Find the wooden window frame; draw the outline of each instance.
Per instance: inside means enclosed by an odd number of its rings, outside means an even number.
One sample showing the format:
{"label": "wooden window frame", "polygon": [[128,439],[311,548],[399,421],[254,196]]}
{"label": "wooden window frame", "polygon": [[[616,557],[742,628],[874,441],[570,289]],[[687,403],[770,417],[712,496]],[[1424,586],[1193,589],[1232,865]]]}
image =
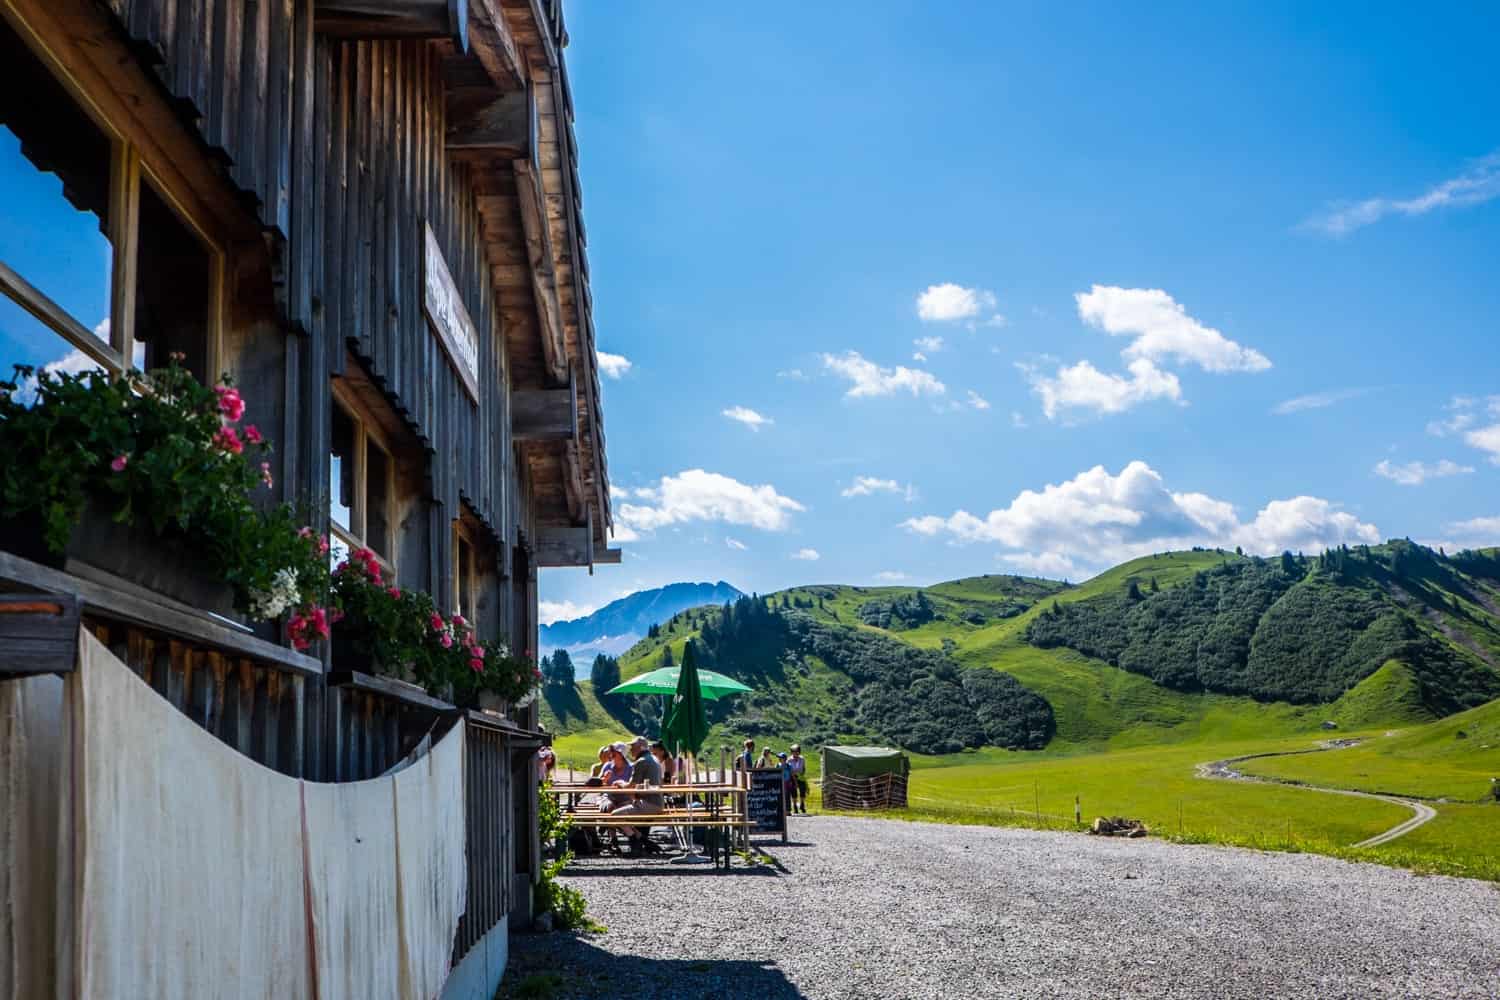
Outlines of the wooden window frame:
{"label": "wooden window frame", "polygon": [[110,374],[118,375],[131,368],[135,349],[135,299],[139,244],[139,211],[141,183],[150,183],[154,191],[202,245],[209,270],[208,311],[204,333],[205,382],[214,382],[220,372],[225,302],[226,255],[223,242],[212,234],[176,184],[144,162],[141,148],[104,111],[52,50],[26,23],[11,20],[9,26],[62,87],[80,111],[90,119],[109,143],[109,215],[104,232],[111,246],[110,342],[105,344],[71,314],[5,264],[0,261],[0,292]]}
{"label": "wooden window frame", "polygon": [[[341,410],[354,426],[353,461],[354,494],[350,508],[350,527],[345,529],[329,518],[329,533],[351,551],[357,548],[370,548],[381,565],[394,576],[396,568],[396,546],[397,526],[395,517],[387,517],[385,537],[379,547],[369,544],[367,517],[368,477],[367,447],[373,442],[386,456],[385,488],[388,512],[395,512],[397,505],[397,454],[379,425],[379,421],[365,406],[354,391],[342,382],[333,382],[333,405]],[[335,497],[330,490],[330,511]]]}
{"label": "wooden window frame", "polygon": [[461,600],[463,567],[459,555],[461,542],[468,546],[471,556],[467,585],[471,601],[477,602],[481,577],[478,539],[480,534],[477,522],[470,516],[466,514],[452,521],[451,545],[452,557],[451,592],[451,607],[465,618],[477,634],[479,621],[478,609],[474,607],[464,607]]}

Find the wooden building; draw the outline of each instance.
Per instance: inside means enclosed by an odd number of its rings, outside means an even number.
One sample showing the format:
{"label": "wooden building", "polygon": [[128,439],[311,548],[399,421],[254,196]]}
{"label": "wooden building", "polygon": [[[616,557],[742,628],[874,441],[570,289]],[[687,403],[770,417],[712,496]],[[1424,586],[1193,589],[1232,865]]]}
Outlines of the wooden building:
{"label": "wooden building", "polygon": [[[559,0],[0,0],[0,364],[155,368],[174,352],[202,379],[232,373],[259,428],[276,441],[276,493],[308,507],[335,549],[369,546],[401,587],[429,591],[442,609],[533,655],[537,644],[537,570],[612,563],[610,499],[564,27]],[[86,624],[173,704],[240,751],[288,775],[341,782],[381,773],[445,718],[469,719],[469,908],[454,960],[526,907],[536,856],[533,754],[540,741],[534,707],[463,710],[363,668],[333,670],[328,644],[298,653],[274,630],[251,631],[152,590],[147,557],[108,569],[74,557],[58,568],[0,550],[3,589],[76,594]]]}

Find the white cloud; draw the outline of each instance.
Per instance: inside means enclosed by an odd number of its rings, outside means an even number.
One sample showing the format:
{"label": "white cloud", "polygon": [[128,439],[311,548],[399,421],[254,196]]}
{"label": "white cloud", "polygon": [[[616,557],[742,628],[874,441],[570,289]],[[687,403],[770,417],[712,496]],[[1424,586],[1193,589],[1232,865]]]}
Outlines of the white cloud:
{"label": "white cloud", "polygon": [[1003,548],[1001,558],[1028,569],[1075,567],[1100,569],[1150,552],[1191,547],[1240,546],[1253,553],[1271,556],[1284,550],[1317,551],[1332,544],[1379,542],[1378,529],[1322,498],[1303,496],[1268,502],[1251,521],[1241,521],[1232,504],[1200,493],[1180,493],[1169,490],[1158,473],[1144,462],[1134,461],[1114,475],[1099,465],[1063,483],[1021,492],[1006,506],[979,517],[961,509],[946,517],[930,515],[908,519],[902,527],[926,537],[946,537],[957,543],[989,543]]}
{"label": "white cloud", "polygon": [[1149,359],[1137,359],[1128,365],[1129,377],[1101,372],[1086,360],[1067,367],[1060,367],[1055,376],[1047,376],[1028,366],[1021,366],[1031,384],[1034,393],[1040,397],[1045,416],[1055,420],[1060,412],[1071,409],[1090,410],[1097,414],[1119,413],[1152,399],[1181,400],[1181,385],[1176,375],[1159,369]]}
{"label": "white cloud", "polygon": [[614,542],[622,544],[640,541],[640,534],[622,521],[617,516],[611,530],[611,537]]}
{"label": "white cloud", "polygon": [[801,548],[795,552],[790,556],[793,560],[806,561],[818,561],[821,557],[820,553],[815,549],[811,548]]}
{"label": "white cloud", "polygon": [[941,351],[945,345],[943,336],[926,336],[917,338],[913,342],[920,352],[935,353]]}
{"label": "white cloud", "polygon": [[1041,554],[1017,553],[1004,556],[1002,560],[1024,573],[1047,578],[1066,579],[1079,575],[1077,566],[1068,556],[1055,552],[1046,552]]}
{"label": "white cloud", "polygon": [[926,362],[928,359],[926,355],[919,351],[915,351],[911,357],[914,362]]}
{"label": "white cloud", "polygon": [[898,582],[908,579],[906,572],[887,570],[875,574],[875,579],[886,582]]}
{"label": "white cloud", "polygon": [[778,371],[776,378],[797,381],[805,381],[809,378],[800,368],[793,368]]}
{"label": "white cloud", "polygon": [[1449,523],[1444,530],[1457,541],[1448,544],[1449,551],[1459,548],[1486,548],[1500,545],[1500,516],[1487,516]]}
{"label": "white cloud", "polygon": [[1444,181],[1415,197],[1404,199],[1378,197],[1352,203],[1336,203],[1327,211],[1304,222],[1302,226],[1338,238],[1392,215],[1418,217],[1435,210],[1478,205],[1500,197],[1500,149],[1478,160],[1457,176]]}
{"label": "white cloud", "polygon": [[781,494],[771,484],[749,485],[720,474],[698,469],[684,471],[675,476],[664,476],[655,489],[635,490],[638,497],[652,501],[650,505],[623,503],[618,506],[617,523],[637,534],[651,532],[663,527],[695,521],[719,522],[746,526],[769,531],[782,531],[789,528],[792,514],[806,510],[802,504]]}
{"label": "white cloud", "polygon": [[992,310],[998,305],[993,292],[978,288],[968,288],[949,282],[930,286],[918,295],[916,306],[919,318],[924,322],[949,322],[976,318],[986,309]]}
{"label": "white cloud", "polygon": [[1464,440],[1471,446],[1487,453],[1491,462],[1500,466],[1500,423],[1490,426],[1473,430],[1465,434]]}
{"label": "white cloud", "polygon": [[1375,474],[1393,481],[1401,485],[1413,486],[1422,484],[1426,480],[1471,473],[1475,471],[1473,467],[1460,465],[1449,460],[1445,459],[1431,465],[1418,461],[1401,464],[1396,464],[1384,459],[1374,467]]}
{"label": "white cloud", "polygon": [[903,495],[908,502],[915,499],[917,492],[913,484],[908,484],[903,487],[897,480],[860,475],[855,477],[853,484],[841,491],[841,496],[847,498],[870,496],[879,493]]}
{"label": "white cloud", "polygon": [[[61,358],[40,366],[40,371],[45,373],[75,375],[90,371],[102,371],[101,365],[78,349],[72,349]],[[16,400],[24,406],[30,406],[36,401],[38,385],[37,374],[32,374],[19,381],[15,393]],[[95,333],[101,333],[107,339],[109,328],[109,321],[106,317],[95,329]],[[2,377],[9,378],[14,374],[7,370]]]}
{"label": "white cloud", "polygon": [[1161,362],[1169,360],[1195,364],[1210,372],[1261,371],[1271,368],[1271,362],[1259,352],[1228,339],[1218,330],[1205,326],[1186,313],[1185,309],[1163,290],[1094,285],[1089,292],[1075,294],[1079,316],[1085,323],[1114,336],[1135,336],[1122,353],[1127,358]]}
{"label": "white cloud", "polygon": [[633,366],[632,362],[622,355],[608,353],[603,351],[597,351],[598,369],[608,378],[616,380],[620,379],[630,371]]}
{"label": "white cloud", "polygon": [[567,621],[585,617],[597,610],[599,605],[585,603],[581,604],[568,600],[556,601],[542,600],[538,602],[539,624],[550,625],[560,621]]}
{"label": "white cloud", "polygon": [[1491,396],[1483,401],[1471,396],[1455,395],[1444,409],[1452,415],[1446,419],[1429,422],[1426,427],[1427,433],[1433,436],[1442,437],[1459,433],[1473,426],[1479,419],[1478,411],[1482,402],[1491,414],[1500,416],[1500,395]]}
{"label": "white cloud", "polygon": [[724,541],[727,547],[733,550],[740,551],[746,551],[749,547],[738,540],[731,537],[725,537]]}
{"label": "white cloud", "polygon": [[1305,395],[1285,400],[1273,407],[1271,411],[1273,415],[1287,415],[1312,409],[1326,408],[1335,404],[1365,395],[1373,391],[1371,387],[1359,387],[1324,391]]}
{"label": "white cloud", "polygon": [[754,410],[743,406],[736,405],[721,411],[721,415],[734,421],[741,423],[753,431],[757,431],[763,427],[775,422],[772,418],[766,417]]}
{"label": "white cloud", "polygon": [[915,397],[926,395],[943,395],[947,386],[925,370],[897,366],[893,368],[883,368],[864,358],[858,352],[850,350],[841,355],[822,354],[822,363],[827,370],[849,381],[851,386],[844,395],[849,398],[876,397],[908,392]]}
{"label": "white cloud", "polygon": [[1012,411],[1011,416],[1011,423],[1013,428],[1018,429],[1026,429],[1029,425],[1024,416],[1018,411]]}
{"label": "white cloud", "polygon": [[982,411],[991,409],[991,404],[977,393],[972,390],[967,390],[968,404],[971,408]]}

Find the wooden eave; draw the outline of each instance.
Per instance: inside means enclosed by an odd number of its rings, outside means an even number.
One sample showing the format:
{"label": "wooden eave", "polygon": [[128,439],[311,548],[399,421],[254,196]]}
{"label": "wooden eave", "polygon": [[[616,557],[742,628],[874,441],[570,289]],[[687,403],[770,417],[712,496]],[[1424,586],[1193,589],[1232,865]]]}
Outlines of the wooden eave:
{"label": "wooden eave", "polygon": [[543,391],[572,386],[576,393],[577,433],[569,439],[531,440],[519,444],[531,484],[538,527],[589,527],[591,561],[617,561],[608,548],[608,532],[612,524],[599,381],[574,138],[572,108],[561,51],[567,41],[557,0],[471,0],[470,38],[487,31],[510,46],[489,45],[491,53],[514,50],[517,74],[493,73],[485,62],[486,82],[473,79],[474,58],[455,55],[450,84],[467,109],[483,105],[475,84],[492,83],[497,93],[524,86],[533,101],[526,148],[474,142],[451,153],[471,164],[486,247],[506,339],[507,362],[512,390]]}

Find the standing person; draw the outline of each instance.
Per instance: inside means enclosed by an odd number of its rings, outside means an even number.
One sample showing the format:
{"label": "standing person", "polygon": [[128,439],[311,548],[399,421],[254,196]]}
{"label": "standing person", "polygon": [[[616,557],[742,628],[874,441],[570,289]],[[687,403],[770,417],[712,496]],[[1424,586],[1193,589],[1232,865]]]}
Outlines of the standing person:
{"label": "standing person", "polygon": [[790,748],[791,755],[789,759],[794,787],[794,801],[801,813],[805,814],[808,795],[808,783],[806,777],[806,759],[802,756],[800,744],[792,744]]}
{"label": "standing person", "polygon": [[755,743],[753,739],[746,739],[743,744],[743,752],[736,758],[735,767],[738,770],[750,771],[754,766],[754,757]]}
{"label": "standing person", "polygon": [[556,763],[555,754],[551,747],[543,747],[538,753],[538,777],[543,784],[552,779]]}
{"label": "standing person", "polygon": [[794,782],[791,767],[787,753],[783,752],[777,755],[782,780],[783,808],[784,814],[789,814],[793,811],[792,806],[792,800],[794,792]]}
{"label": "standing person", "polygon": [[777,762],[772,750],[768,746],[762,750],[762,753],[756,767],[762,769],[777,767]]}

